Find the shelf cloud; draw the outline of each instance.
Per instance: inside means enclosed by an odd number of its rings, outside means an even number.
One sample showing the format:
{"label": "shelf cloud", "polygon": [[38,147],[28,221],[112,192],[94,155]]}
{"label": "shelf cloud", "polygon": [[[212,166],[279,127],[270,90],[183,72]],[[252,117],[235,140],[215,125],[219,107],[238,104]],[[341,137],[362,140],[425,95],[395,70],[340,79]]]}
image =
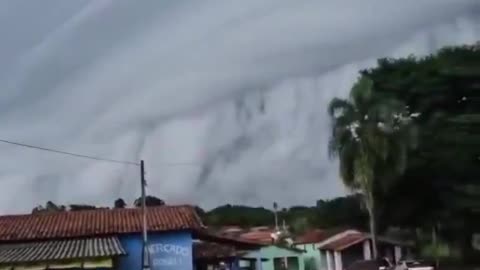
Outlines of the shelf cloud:
{"label": "shelf cloud", "polygon": [[[0,138],[85,154],[132,161],[145,160],[147,167],[148,192],[172,203],[193,203],[208,207],[228,202],[269,206],[275,200],[281,205],[312,204],[319,198],[329,198],[346,193],[338,177],[336,162],[328,159],[326,144],[330,133],[326,107],[331,98],[346,95],[360,69],[372,66],[379,57],[429,53],[443,46],[474,42],[480,39],[480,4],[477,0],[410,0],[396,1],[374,0],[311,0],[177,1],[79,0],[75,1],[47,0],[35,2],[23,0],[0,1],[0,60]],[[119,196],[131,201],[139,195],[139,170],[135,167],[80,159],[2,144],[0,148],[0,213],[26,212],[37,204],[50,200],[60,203],[84,203],[111,205]]]}

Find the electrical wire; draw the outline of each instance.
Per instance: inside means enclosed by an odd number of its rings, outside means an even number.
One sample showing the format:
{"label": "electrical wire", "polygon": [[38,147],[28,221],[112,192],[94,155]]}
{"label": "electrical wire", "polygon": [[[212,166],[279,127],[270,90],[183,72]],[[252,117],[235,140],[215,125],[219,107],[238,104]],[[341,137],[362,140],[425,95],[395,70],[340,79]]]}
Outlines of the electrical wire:
{"label": "electrical wire", "polygon": [[[67,155],[79,158],[89,159],[94,160],[127,165],[140,166],[140,163],[138,162],[129,161],[112,159],[76,153],[59,150],[38,146],[23,143],[2,139],[0,139],[0,143],[3,143],[33,149],[51,152],[59,154]],[[156,162],[157,165],[166,166],[184,166],[199,167],[203,167],[204,164],[196,162],[159,162],[161,163]],[[299,160],[297,162],[303,162],[305,161]],[[286,161],[277,161],[282,163]],[[271,162],[278,162],[276,161],[268,161]]]}
{"label": "electrical wire", "polygon": [[140,166],[140,163],[136,162],[111,159],[94,156],[92,156],[81,154],[64,151],[48,148],[31,145],[12,141],[8,140],[0,139],[0,142],[17,146],[29,148],[34,149],[51,152],[59,154],[67,155],[75,157],[94,160],[107,162],[120,164],[129,165]]}

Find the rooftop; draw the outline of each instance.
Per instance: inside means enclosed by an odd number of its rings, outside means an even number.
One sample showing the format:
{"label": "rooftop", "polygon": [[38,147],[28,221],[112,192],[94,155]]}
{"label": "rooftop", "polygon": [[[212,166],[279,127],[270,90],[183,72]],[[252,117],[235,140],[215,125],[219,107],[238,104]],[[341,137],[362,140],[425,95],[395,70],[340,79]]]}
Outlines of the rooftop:
{"label": "rooftop", "polygon": [[233,245],[214,243],[203,242],[201,243],[196,243],[193,248],[194,257],[197,259],[229,258],[240,257],[248,253],[247,250],[238,249]]}
{"label": "rooftop", "polygon": [[239,235],[239,238],[242,239],[253,241],[264,244],[272,244],[274,243],[274,239],[272,238],[272,234],[276,231],[272,230],[268,230],[266,231],[252,231],[244,233]]}
{"label": "rooftop", "polygon": [[[319,249],[326,250],[341,251],[352,246],[359,244],[367,240],[371,239],[371,235],[367,233],[362,232],[353,230],[347,230],[343,232],[335,235],[326,239],[320,243]],[[401,241],[394,239],[381,236],[377,236],[377,242],[380,243],[401,246],[411,246],[414,244],[409,241]]]}
{"label": "rooftop", "polygon": [[305,244],[318,243],[332,236],[332,234],[325,230],[319,229],[315,229],[306,232],[295,239],[295,244]]}
{"label": "rooftop", "polygon": [[[118,234],[138,233],[142,231],[142,212],[140,208],[128,208],[124,209],[106,209],[68,212],[56,212],[22,215],[16,215],[0,216],[0,242],[26,241],[99,236]],[[199,230],[204,228],[204,227],[194,208],[190,206],[158,206],[158,207],[147,207],[147,222],[149,231],[193,230]]]}
{"label": "rooftop", "polygon": [[306,232],[301,235],[297,236],[295,240],[295,244],[307,244],[320,243],[334,236],[346,231],[351,230],[350,228],[346,227],[337,227],[339,228],[325,229],[314,229],[306,231]]}
{"label": "rooftop", "polygon": [[117,237],[112,236],[110,237],[90,238],[46,241],[23,243],[20,244],[16,243],[4,244],[0,245],[0,265],[5,265],[38,262],[49,262],[57,260],[94,259],[98,259],[117,256],[126,255],[126,253]]}
{"label": "rooftop", "polygon": [[349,247],[357,244],[360,243],[369,238],[366,234],[360,233],[350,233],[342,236],[321,246],[320,245],[320,249],[339,251],[343,250]]}

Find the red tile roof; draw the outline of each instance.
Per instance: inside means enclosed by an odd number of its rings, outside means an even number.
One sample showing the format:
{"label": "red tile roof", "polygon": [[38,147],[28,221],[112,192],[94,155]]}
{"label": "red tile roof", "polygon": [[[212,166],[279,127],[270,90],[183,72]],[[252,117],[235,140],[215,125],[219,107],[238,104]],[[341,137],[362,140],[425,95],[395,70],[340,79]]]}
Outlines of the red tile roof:
{"label": "red tile roof", "polygon": [[332,235],[331,234],[324,230],[319,229],[315,229],[306,232],[295,239],[295,244],[303,244],[318,243],[330,237]]}
{"label": "red tile roof", "polygon": [[332,237],[341,233],[350,230],[347,228],[338,227],[338,228],[329,229],[325,230],[321,229],[313,229],[306,232],[302,235],[298,236],[295,240],[295,244],[308,244],[319,243],[324,241]]}
{"label": "red tile roof", "polygon": [[245,233],[239,235],[239,238],[264,244],[272,244],[273,242],[272,234],[274,233],[274,230],[269,230],[267,231],[253,231]]}
{"label": "red tile roof", "polygon": [[237,247],[241,247],[245,249],[259,248],[266,245],[257,241],[240,238],[235,236],[223,235],[210,231],[204,229],[202,230],[197,230],[193,232],[193,236],[203,241],[212,242],[220,244],[233,245]]}
{"label": "red tile roof", "polygon": [[229,258],[233,257],[242,256],[248,253],[248,251],[239,249],[232,245],[213,243],[208,243],[204,242],[202,243],[195,243],[193,249],[194,258],[198,259],[201,258],[207,259],[214,258]]}
{"label": "red tile roof", "polygon": [[361,233],[349,233],[337,239],[327,243],[321,246],[320,249],[339,251],[343,250],[351,246],[355,245],[364,241],[364,240],[369,239],[369,236],[365,234]]}
{"label": "red tile roof", "polygon": [[[140,208],[129,208],[127,209],[108,209],[67,212],[39,213],[40,214],[18,215],[0,216],[0,241],[26,241],[30,240],[68,238],[94,236],[118,234],[137,233],[142,231],[142,213]],[[159,206],[159,207],[147,207],[147,222],[149,231],[190,230],[196,230],[203,229],[204,227],[194,208],[190,206]]]}

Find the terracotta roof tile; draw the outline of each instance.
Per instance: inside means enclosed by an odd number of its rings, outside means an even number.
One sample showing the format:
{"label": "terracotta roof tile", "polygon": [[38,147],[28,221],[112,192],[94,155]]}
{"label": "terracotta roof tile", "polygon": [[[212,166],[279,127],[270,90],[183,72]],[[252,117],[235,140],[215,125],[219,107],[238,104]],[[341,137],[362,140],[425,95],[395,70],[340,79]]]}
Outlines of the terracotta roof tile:
{"label": "terracotta roof tile", "polygon": [[204,243],[196,243],[193,248],[194,258],[198,259],[199,258],[229,258],[233,257],[242,256],[249,252],[245,250],[240,250],[232,245],[212,243],[202,242]]}
{"label": "terracotta roof tile", "polygon": [[329,237],[329,233],[328,235],[326,231],[320,229],[316,229],[314,230],[310,230],[299,236],[295,239],[295,244],[302,244],[317,243],[322,241]]}
{"label": "terracotta roof tile", "polygon": [[238,238],[243,239],[253,241],[264,244],[272,244],[273,242],[272,234],[274,231],[275,230],[271,230],[267,231],[253,231],[241,234]]}
{"label": "terracotta roof tile", "polygon": [[321,246],[320,249],[332,250],[336,251],[340,251],[354,245],[364,241],[365,240],[369,238],[368,236],[362,233],[350,233],[352,234],[347,234],[340,238],[333,241],[329,242],[324,245]]}
{"label": "terracotta roof tile", "polygon": [[[141,209],[137,208],[129,208],[127,209],[110,209],[64,212],[43,213],[24,215],[20,215],[0,216],[0,241],[23,241],[45,239],[67,238],[132,233],[137,233],[142,231],[142,218]],[[194,208],[190,206],[159,206],[159,207],[147,207],[147,222],[149,231],[162,231],[186,229],[203,229],[203,225]]]}
{"label": "terracotta roof tile", "polygon": [[320,229],[316,229],[310,230],[299,236],[295,239],[295,244],[304,244],[319,243],[325,240],[346,230],[345,228],[335,228],[333,229],[324,230]]}

